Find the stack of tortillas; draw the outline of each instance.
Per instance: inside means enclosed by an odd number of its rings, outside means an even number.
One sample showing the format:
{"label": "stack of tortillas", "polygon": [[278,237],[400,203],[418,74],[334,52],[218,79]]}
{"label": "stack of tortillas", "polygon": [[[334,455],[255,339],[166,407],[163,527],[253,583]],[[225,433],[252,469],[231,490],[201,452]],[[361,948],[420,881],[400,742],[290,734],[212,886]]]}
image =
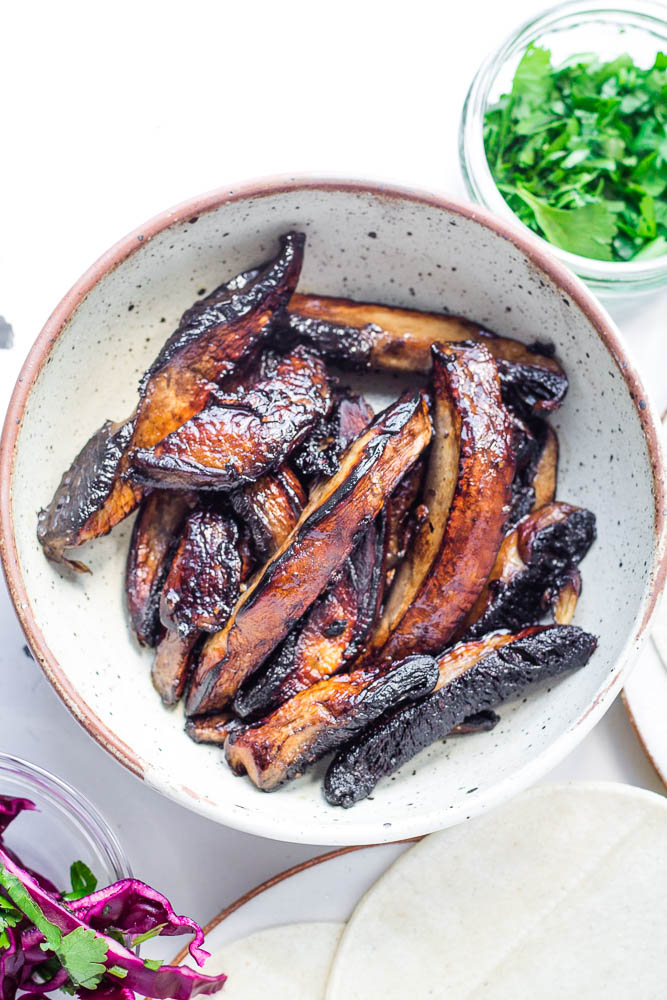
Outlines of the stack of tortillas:
{"label": "stack of tortillas", "polygon": [[211,961],[230,976],[222,995],[229,1000],[393,1000],[439,998],[457,1000],[589,1000],[664,1000],[667,996],[667,798],[627,786],[583,783],[566,786],[542,786],[473,821],[428,837],[403,854],[360,901],[346,925],[316,923],[274,927],[228,946]]}

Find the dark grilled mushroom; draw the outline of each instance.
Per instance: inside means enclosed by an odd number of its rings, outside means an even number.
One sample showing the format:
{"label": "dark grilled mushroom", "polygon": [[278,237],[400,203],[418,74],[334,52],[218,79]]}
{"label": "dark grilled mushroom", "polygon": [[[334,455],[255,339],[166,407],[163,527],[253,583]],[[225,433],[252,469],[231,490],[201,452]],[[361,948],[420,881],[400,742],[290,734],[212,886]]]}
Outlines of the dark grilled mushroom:
{"label": "dark grilled mushroom", "polygon": [[213,508],[204,508],[196,511],[188,517],[162,590],[160,601],[160,615],[162,623],[166,628],[176,632],[183,638],[194,632],[205,631],[212,632],[224,625],[239,596],[242,564],[238,549],[239,529],[230,518]]}
{"label": "dark grilled mushroom", "polygon": [[156,654],[152,667],[152,683],[166,706],[175,705],[182,697],[192,663],[192,655],[199,636],[198,632],[192,632],[185,636],[181,636],[176,632],[166,630],[157,645]]}
{"label": "dark grilled mushroom", "polygon": [[[446,735],[472,713],[490,709],[504,701],[519,696],[535,684],[585,666],[596,647],[598,641],[591,635],[574,626],[554,626],[540,629],[529,629],[510,637],[509,641],[487,653],[484,648],[489,639],[463,644],[444,654],[438,659],[440,674],[435,691],[424,698],[403,706],[372,725],[338,754],[329,767],[324,782],[325,797],[330,804],[348,807],[368,796],[380,779],[394,772],[423,749]],[[460,654],[468,647],[468,655]],[[470,655],[476,646],[477,654]]]}
{"label": "dark grilled mushroom", "polygon": [[560,614],[564,616],[566,603],[570,604],[572,614],[578,593],[572,572],[587,553],[596,536],[594,515],[589,511],[562,503],[554,502],[527,516],[504,539],[488,581],[462,626],[460,634],[468,638],[477,638],[494,629],[503,628],[517,629],[539,621],[550,606],[558,602],[560,590],[567,587],[563,594]]}
{"label": "dark grilled mushroom", "polygon": [[277,360],[270,370],[249,389],[229,395],[216,395],[211,404],[151,448],[135,450],[132,457],[132,471],[135,478],[144,484],[178,489],[229,490],[254,480],[280,465],[302,441],[317,421],[328,414],[332,404],[328,380],[323,362],[304,347],[297,347],[293,352]]}
{"label": "dark grilled mushroom", "polygon": [[514,457],[511,421],[501,401],[496,364],[483,344],[470,346],[450,345],[434,347],[434,384],[436,433],[424,486],[429,515],[417,535],[406,558],[398,570],[381,619],[364,654],[364,663],[376,657],[395,661],[417,651],[436,654],[452,639],[488,579],[502,540],[514,474]]}
{"label": "dark grilled mushroom", "polygon": [[161,631],[159,612],[160,594],[187,515],[193,508],[195,501],[191,494],[156,490],[143,501],[134,524],[126,565],[125,590],[130,621],[140,645],[155,646]]}
{"label": "dark grilled mushroom", "polygon": [[106,533],[136,507],[143,494],[142,488],[128,477],[132,451],[150,448],[207,406],[217,382],[234,375],[245,364],[270,333],[274,322],[295,288],[300,273],[305,236],[291,232],[282,238],[278,257],[259,269],[223,285],[185,312],[180,324],[141,381],[139,405],[133,417],[122,425],[106,423],[85,446],[64,475],[48,508],[39,513],[38,538],[48,558],[81,571],[87,569],[81,561],[65,558],[65,551]]}
{"label": "dark grilled mushroom", "polygon": [[420,392],[413,395],[405,395],[375,419],[366,432],[353,443],[342,458],[340,472],[316,487],[294,530],[274,556],[255,577],[237,604],[225,628],[207,641],[195,670],[187,701],[187,714],[209,713],[225,708],[243,683],[266,659],[319,596],[354,547],[360,531],[376,517],[401,477],[429,443],[432,431],[426,396]]}
{"label": "dark grilled mushroom", "polygon": [[432,364],[431,348],[435,344],[475,341],[484,343],[497,362],[504,394],[523,411],[543,413],[558,409],[569,386],[564,372],[553,358],[526,347],[518,341],[498,336],[461,317],[416,311],[323,296],[296,294],[291,298],[287,316],[288,330],[291,335],[310,344],[334,363],[357,370],[375,369],[408,372],[429,372]]}
{"label": "dark grilled mushroom", "polygon": [[187,720],[185,726],[185,732],[194,742],[219,746],[223,746],[228,735],[236,729],[244,725],[231,713],[227,712],[213,715],[192,717]]}
{"label": "dark grilled mushroom", "polygon": [[307,481],[335,474],[338,470],[341,456],[355,438],[359,436],[373,419],[373,410],[361,396],[346,388],[334,391],[334,404],[331,414],[320,421],[303,444],[294,454],[293,461],[297,470]]}
{"label": "dark grilled mushroom", "polygon": [[348,742],[352,737],[390,709],[406,700],[417,698],[434,689],[438,676],[437,661],[430,656],[411,656],[392,668],[373,666],[328,678],[301,692],[282,705],[260,723],[230,734],[225,743],[226,760],[236,774],[247,774],[256,786],[265,791],[271,791],[284,782],[300,775],[308,765]]}
{"label": "dark grilled mushroom", "polygon": [[288,465],[283,465],[273,473],[267,473],[255,482],[247,484],[244,488],[230,493],[229,500],[236,514],[247,526],[252,536],[256,552],[259,558],[268,559],[281,546],[296,524],[307,499],[300,481]]}
{"label": "dark grilled mushroom", "polygon": [[315,603],[305,617],[287,637],[266,669],[253,676],[237,694],[232,707],[243,718],[257,718],[268,713],[298,692],[337,672],[359,652],[379,613],[383,590],[384,538],[386,532],[382,513],[367,530],[329,587]]}

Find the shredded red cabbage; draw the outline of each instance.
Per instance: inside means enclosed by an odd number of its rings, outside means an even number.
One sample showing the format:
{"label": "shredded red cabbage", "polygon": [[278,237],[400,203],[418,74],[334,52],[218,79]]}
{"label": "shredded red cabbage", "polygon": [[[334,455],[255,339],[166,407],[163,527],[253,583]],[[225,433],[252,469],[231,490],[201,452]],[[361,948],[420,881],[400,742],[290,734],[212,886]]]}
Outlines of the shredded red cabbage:
{"label": "shredded red cabbage", "polygon": [[130,949],[135,940],[151,932],[167,936],[190,933],[194,936],[188,950],[200,967],[210,955],[202,948],[204,937],[201,928],[190,918],[177,915],[164,896],[138,880],[125,879],[74,901],[68,901],[46,880],[25,868],[14,854],[5,847],[2,835],[9,824],[21,811],[35,808],[29,800],[0,797],[0,903],[5,904],[0,909],[0,1000],[14,1000],[18,992],[23,1000],[44,1000],[44,996],[63,987],[84,1000],[134,1000],[135,993],[161,1000],[190,1000],[199,994],[211,994],[220,990],[226,979],[225,975],[207,976],[187,966],[164,966],[142,959]]}

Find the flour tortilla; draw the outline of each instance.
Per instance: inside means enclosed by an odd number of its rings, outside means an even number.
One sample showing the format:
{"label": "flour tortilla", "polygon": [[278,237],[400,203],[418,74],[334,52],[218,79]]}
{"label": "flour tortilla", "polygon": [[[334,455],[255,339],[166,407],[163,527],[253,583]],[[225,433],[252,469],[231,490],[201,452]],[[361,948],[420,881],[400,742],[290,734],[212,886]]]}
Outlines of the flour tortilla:
{"label": "flour tortilla", "polygon": [[406,1000],[516,1000],[520,998],[595,1000],[663,1000],[667,995],[667,799],[649,792],[611,783],[579,783],[540,787],[475,820],[429,837],[401,856],[359,903],[345,930],[332,967],[325,1000]]}
{"label": "flour tortilla", "polygon": [[224,972],[229,976],[220,995],[220,1000],[315,1000],[323,1000],[329,968],[343,929],[343,923],[313,922],[279,926],[257,932],[225,946],[207,961],[204,970],[207,974]]}

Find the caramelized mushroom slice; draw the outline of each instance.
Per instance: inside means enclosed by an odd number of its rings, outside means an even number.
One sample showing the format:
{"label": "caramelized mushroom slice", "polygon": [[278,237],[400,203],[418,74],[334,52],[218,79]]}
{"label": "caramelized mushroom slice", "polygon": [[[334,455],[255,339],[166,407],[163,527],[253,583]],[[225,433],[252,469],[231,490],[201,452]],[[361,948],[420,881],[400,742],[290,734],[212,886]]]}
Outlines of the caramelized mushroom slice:
{"label": "caramelized mushroom slice", "polygon": [[264,266],[224,284],[189,309],[140,383],[140,399],[135,415],[122,425],[107,422],[91,439],[65,473],[48,508],[39,513],[37,536],[48,558],[85,572],[85,563],[65,557],[65,551],[108,532],[137,506],[143,494],[141,487],[128,478],[130,453],[136,448],[150,448],[207,406],[217,382],[237,373],[271,332],[275,320],[296,286],[301,267],[305,237],[295,232],[282,237],[278,257]]}
{"label": "caramelized mushroom slice", "polygon": [[448,345],[434,347],[434,384],[436,432],[426,480],[425,498],[430,514],[421,527],[406,558],[398,570],[381,619],[364,656],[364,663],[378,656],[393,662],[418,650],[436,654],[451,640],[484,586],[493,567],[503,535],[514,472],[512,429],[509,416],[501,400],[496,365],[483,344],[470,346]]}
{"label": "caramelized mushroom slice", "polygon": [[432,431],[426,395],[419,392],[413,395],[406,394],[376,418],[366,432],[353,443],[342,458],[340,472],[316,487],[295,528],[274,556],[255,577],[239,600],[225,628],[206,642],[194,674],[187,701],[187,714],[209,713],[225,708],[245,680],[261,665],[318,597],[355,545],[359,530],[375,518],[400,479],[429,443]]}
{"label": "caramelized mushroom slice", "polygon": [[518,341],[498,336],[461,317],[297,293],[291,297],[287,318],[289,330],[294,336],[311,344],[334,363],[357,370],[372,369],[407,372],[429,372],[432,364],[431,348],[435,344],[475,341],[483,342],[497,361],[503,390],[523,408],[536,412],[549,412],[560,407],[568,386],[566,375],[554,359],[527,348]]}
{"label": "caramelized mushroom slice", "polygon": [[[329,804],[349,807],[369,795],[381,778],[393,773],[423,749],[445,736],[471,713],[489,709],[509,699],[519,696],[536,684],[585,666],[598,644],[595,637],[574,626],[554,626],[540,629],[529,629],[508,637],[508,641],[489,652],[483,649],[490,638],[476,643],[465,643],[438,658],[439,678],[434,693],[404,706],[372,725],[339,753],[329,767],[324,782],[324,794]],[[466,647],[471,650],[477,646],[480,655],[461,657],[460,651]]]}
{"label": "caramelized mushroom slice", "polygon": [[243,724],[231,713],[225,712],[207,716],[196,716],[187,720],[185,726],[185,732],[194,742],[198,743],[223,746],[228,735]]}
{"label": "caramelized mushroom slice", "polygon": [[428,656],[416,655],[394,664],[373,664],[322,681],[296,695],[261,722],[231,735],[226,744],[226,758],[235,773],[245,773],[265,792],[302,773],[307,766],[326,754],[342,746],[391,708],[435,689],[436,685],[472,666],[484,655],[515,639],[510,635],[496,635],[476,643],[463,644],[441,658],[441,662]]}
{"label": "caramelized mushroom slice", "polygon": [[244,488],[231,493],[229,499],[236,514],[248,526],[258,556],[267,560],[281,546],[296,524],[307,499],[300,481],[288,465],[283,465],[273,473],[267,473],[255,482],[247,484]]}
{"label": "caramelized mushroom slice", "polygon": [[159,642],[152,668],[152,683],[166,706],[175,705],[180,699],[184,691],[191,665],[193,651],[200,633],[194,632],[182,637],[176,632],[166,630]]}
{"label": "caramelized mushroom slice", "polygon": [[570,624],[574,615],[581,590],[582,583],[580,574],[577,569],[570,569],[560,581],[560,586],[550,599],[554,619],[557,624],[566,625]]}
{"label": "caramelized mushroom slice", "polygon": [[346,388],[334,393],[334,406],[330,415],[319,423],[293,457],[295,468],[308,480],[334,475],[338,471],[341,456],[355,438],[359,436],[373,419],[373,411],[363,397]]}
{"label": "caramelized mushroom slice", "polygon": [[[428,516],[429,511],[427,505],[421,505],[419,513],[415,510],[418,497],[422,491],[425,469],[425,463],[422,457],[404,476],[387,502],[386,509],[387,531],[385,558],[385,585],[387,589],[394,578],[397,566],[401,563],[413,541],[416,532]],[[429,496],[438,493],[437,484],[432,481],[429,487]],[[435,422],[437,431],[439,404],[435,403]],[[454,461],[458,462],[458,454]]]}
{"label": "caramelized mushroom slice", "polygon": [[555,433],[545,421],[533,418],[528,426],[518,418],[514,416],[516,468],[512,489],[511,509],[506,528],[511,529],[526,515],[553,501],[556,493],[558,460],[558,442]]}
{"label": "caramelized mushroom slice", "polygon": [[205,508],[196,511],[189,516],[163,587],[160,602],[160,616],[163,625],[183,637],[202,630],[212,632],[224,625],[238,598],[242,567],[238,547],[239,534],[236,524],[229,518],[213,508]]}
{"label": "caramelized mushroom slice", "polygon": [[437,661],[428,656],[411,656],[389,670],[374,666],[331,677],[299,693],[277,709],[261,723],[230,734],[225,744],[226,759],[235,774],[247,774],[255,785],[264,791],[271,791],[281,784],[302,774],[308,765],[348,742],[354,735],[391,708],[406,700],[417,698],[433,689],[438,677]]}
{"label": "caramelized mushroom slice", "polygon": [[[504,538],[491,574],[482,592],[463,623],[460,634],[474,639],[494,629],[503,628],[516,629],[538,621],[550,605],[558,604],[558,593],[564,588],[560,613],[563,617],[568,607],[573,614],[580,586],[572,577],[572,572],[587,553],[596,536],[594,515],[589,511],[566,504],[554,502],[527,516]],[[561,624],[568,624],[564,616]]]}
{"label": "caramelized mushroom slice", "polygon": [[534,494],[534,500],[531,511],[536,511],[555,500],[557,481],[559,450],[558,439],[556,434],[550,426],[546,425],[545,437],[540,455],[533,471],[532,482]]}
{"label": "caramelized mushroom slice", "polygon": [[298,692],[337,672],[359,652],[379,613],[383,590],[383,577],[385,524],[382,513],[366,531],[354,550],[345,561],[336,579],[315,603],[305,617],[287,637],[266,669],[253,676],[236,695],[233,704],[234,710],[243,718],[257,718],[268,713]]}
{"label": "caramelized mushroom slice", "polygon": [[160,594],[187,515],[194,506],[194,498],[191,494],[156,490],[144,500],[134,524],[126,565],[125,590],[130,621],[140,645],[155,646],[161,631],[159,612]]}
{"label": "caramelized mushroom slice", "polygon": [[279,465],[303,440],[315,423],[329,412],[332,402],[327,375],[323,362],[304,347],[297,347],[292,353],[276,360],[269,371],[248,390],[227,396],[216,395],[212,404],[171,433],[152,448],[136,450],[132,457],[132,470],[136,479],[145,484],[180,489],[228,490],[259,477]]}

